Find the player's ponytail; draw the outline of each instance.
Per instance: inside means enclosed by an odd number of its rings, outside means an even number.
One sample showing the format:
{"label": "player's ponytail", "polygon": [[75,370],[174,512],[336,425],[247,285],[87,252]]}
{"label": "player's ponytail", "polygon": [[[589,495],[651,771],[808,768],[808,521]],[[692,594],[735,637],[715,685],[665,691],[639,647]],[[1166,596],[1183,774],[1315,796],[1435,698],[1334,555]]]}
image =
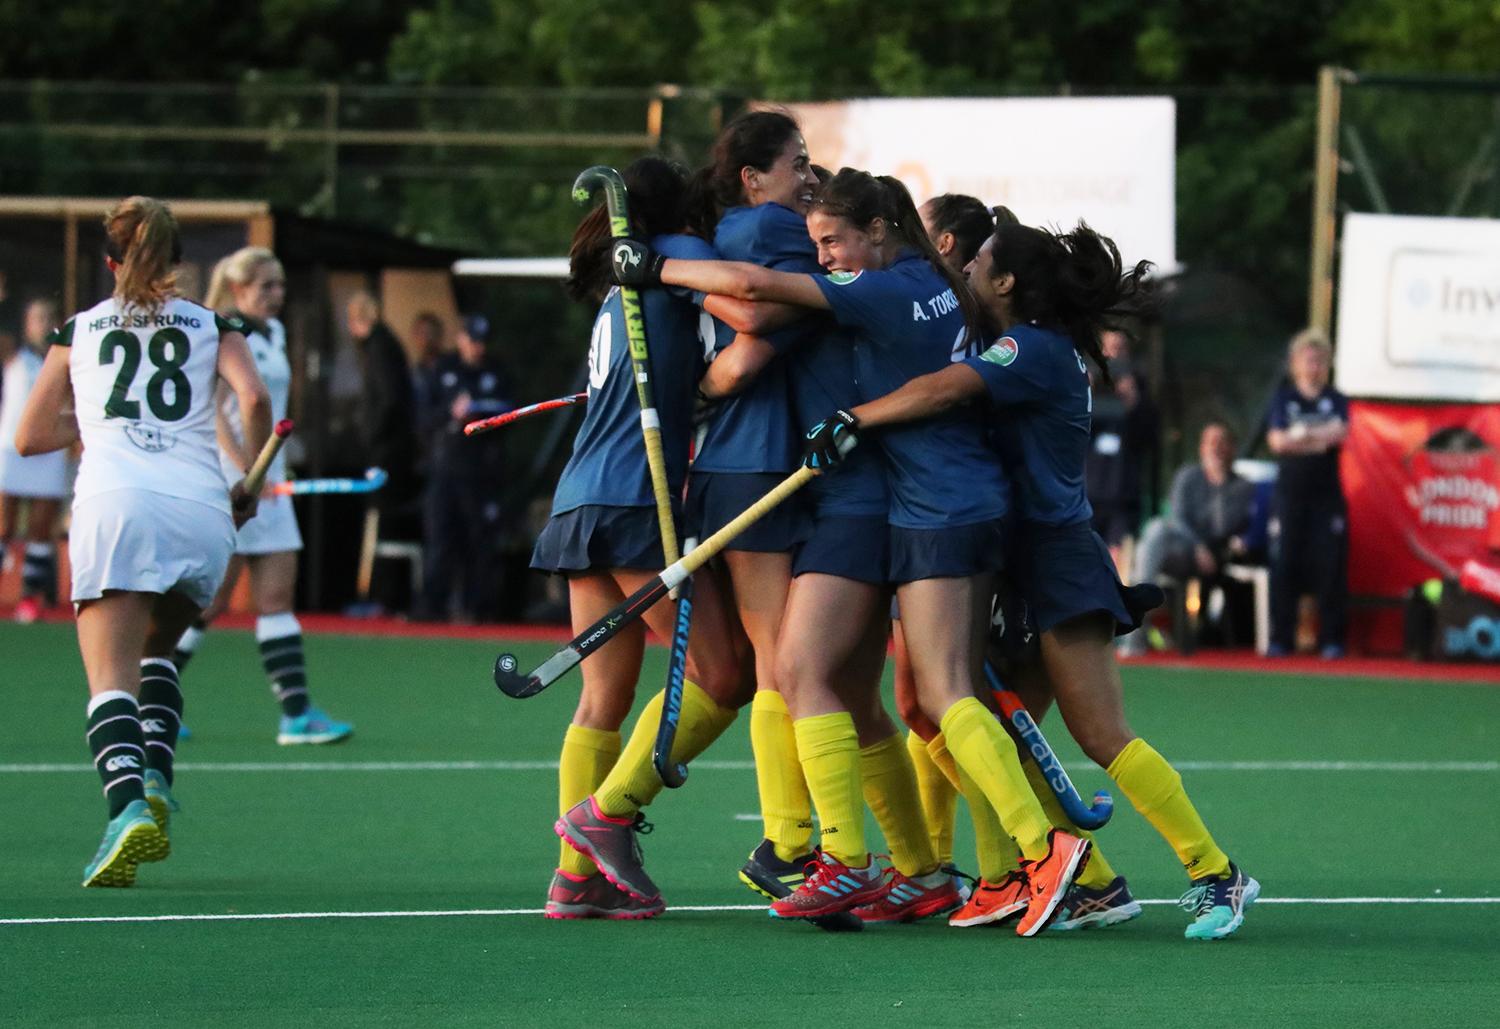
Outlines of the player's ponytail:
{"label": "player's ponytail", "polygon": [[[681,231],[684,227],[685,170],[682,166],[659,157],[643,157],[633,162],[621,173],[628,192],[631,235],[644,241],[656,235]],[[564,287],[572,299],[596,305],[604,299],[610,289],[609,260],[611,233],[607,208],[602,200],[581,221],[573,236],[569,254],[570,272]]]}
{"label": "player's ponytail", "polygon": [[181,244],[177,223],[165,204],[146,196],[131,196],[116,204],[105,217],[106,253],[117,265],[114,297],[124,307],[136,307],[148,312],[156,311],[176,294],[177,266],[181,259]]}
{"label": "player's ponytail", "polygon": [[963,275],[951,267],[942,257],[924,228],[918,211],[907,189],[900,180],[892,176],[879,176],[877,181],[885,192],[890,216],[888,220],[892,228],[907,245],[919,251],[951,287],[959,303],[966,327],[964,346],[971,344],[979,334],[984,321],[983,311]]}
{"label": "player's ponytail", "polygon": [[278,273],[282,272],[280,261],[270,249],[262,247],[244,247],[218,261],[212,271],[209,285],[204,301],[204,306],[221,314],[229,314],[233,307],[232,287],[247,285],[254,280],[261,267],[269,265],[274,267]]}
{"label": "player's ponytail", "polygon": [[1019,320],[1036,322],[1066,332],[1094,362],[1105,386],[1112,383],[1099,335],[1120,320],[1145,313],[1153,300],[1145,278],[1152,265],[1144,260],[1125,272],[1116,244],[1080,221],[1074,230],[1062,235],[1018,224],[997,226],[993,244],[994,274],[1008,272],[1016,278],[1013,294],[1014,313]]}

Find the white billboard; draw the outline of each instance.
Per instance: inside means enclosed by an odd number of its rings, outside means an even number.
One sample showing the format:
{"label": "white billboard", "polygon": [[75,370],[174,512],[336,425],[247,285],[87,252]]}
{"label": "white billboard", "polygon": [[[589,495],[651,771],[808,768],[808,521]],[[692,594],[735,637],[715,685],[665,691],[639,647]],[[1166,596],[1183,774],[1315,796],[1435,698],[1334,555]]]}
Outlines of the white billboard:
{"label": "white billboard", "polygon": [[1150,260],[1166,271],[1175,269],[1175,101],[1162,97],[1116,98],[877,99],[787,106],[802,125],[812,160],[834,170],[847,166],[902,178],[918,203],[941,193],[962,193],[1011,208],[1023,223],[1069,229],[1081,218],[1116,242],[1127,261]]}
{"label": "white billboard", "polygon": [[1336,380],[1339,389],[1355,397],[1484,402],[1500,402],[1500,221],[1488,220],[1360,214],[1345,217],[1342,242],[1337,335]]}

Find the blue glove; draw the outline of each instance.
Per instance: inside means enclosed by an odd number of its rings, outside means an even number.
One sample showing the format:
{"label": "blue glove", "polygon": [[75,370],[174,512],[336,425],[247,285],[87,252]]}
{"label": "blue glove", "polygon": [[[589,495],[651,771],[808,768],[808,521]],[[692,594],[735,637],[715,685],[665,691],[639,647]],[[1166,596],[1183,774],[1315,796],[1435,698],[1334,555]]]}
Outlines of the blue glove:
{"label": "blue glove", "polygon": [[858,419],[847,410],[840,409],[816,424],[807,433],[805,438],[803,466],[820,471],[837,465],[858,440]]}
{"label": "blue glove", "polygon": [[615,237],[611,244],[611,279],[616,285],[637,288],[647,288],[661,285],[661,269],[666,259],[652,250],[648,245],[629,237]]}

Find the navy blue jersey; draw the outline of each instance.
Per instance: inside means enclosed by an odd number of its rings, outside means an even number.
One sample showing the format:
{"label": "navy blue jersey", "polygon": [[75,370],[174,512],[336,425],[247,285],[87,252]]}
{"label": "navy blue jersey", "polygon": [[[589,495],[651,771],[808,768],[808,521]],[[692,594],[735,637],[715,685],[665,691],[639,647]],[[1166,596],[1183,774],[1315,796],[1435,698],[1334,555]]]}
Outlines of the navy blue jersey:
{"label": "navy blue jersey", "polygon": [[[719,404],[710,422],[694,464],[695,470],[716,473],[786,473],[795,468],[801,455],[791,416],[786,361],[773,359],[746,389]],[[782,260],[795,259],[807,241],[805,222],[794,212],[776,203],[727,209],[716,228],[714,247],[719,258],[773,267]],[[795,345],[801,333],[793,328],[767,338],[780,351]],[[736,331],[716,320],[715,354],[730,345]],[[801,227],[795,234],[787,230],[791,220]]]}
{"label": "navy blue jersey", "polygon": [[[641,431],[641,416],[631,364],[622,300],[618,289],[611,289],[595,318],[590,347],[587,410],[554,495],[552,515],[562,514],[585,505],[632,507],[655,504]],[[651,288],[640,293],[648,337],[653,398],[659,414],[669,489],[674,497],[680,494],[686,476],[694,392],[703,369],[700,315],[687,290]],[[712,248],[697,237],[674,235],[652,238],[650,246],[667,257],[699,260],[716,258]]]}
{"label": "navy blue jersey", "polygon": [[[828,316],[812,315],[772,338],[773,345],[785,348],[785,361],[794,418],[793,427],[799,434],[834,411],[853,407],[861,401],[855,381],[854,351],[849,330],[841,329]],[[770,202],[755,208],[738,208],[725,215],[733,235],[753,227],[754,237],[746,258],[778,271],[821,275],[823,271],[802,215]],[[885,517],[889,503],[884,467],[875,447],[855,451],[841,466],[838,475],[820,476],[806,488],[818,514]]]}
{"label": "navy blue jersey", "polygon": [[[886,269],[815,277],[839,324],[858,331],[855,349],[857,384],[861,399],[869,400],[894,391],[911,379],[947,367],[966,330],[959,303],[947,281],[921,256],[906,250]],[[888,523],[899,528],[934,529],[973,524],[1002,517],[1009,510],[1009,485],[986,440],[983,423],[973,412],[961,411],[883,430],[876,436],[885,459],[892,493]]]}
{"label": "navy blue jersey", "polygon": [[992,401],[994,443],[1015,491],[1017,512],[1021,520],[1051,526],[1065,526],[1092,518],[1085,485],[1085,466],[1090,447],[1092,393],[1085,361],[1068,335],[1025,323],[1014,327],[980,354],[963,362],[982,376]]}
{"label": "navy blue jersey", "polygon": [[[470,366],[455,353],[447,353],[438,358],[430,375],[417,378],[432,394],[426,399],[436,413],[418,420],[437,425],[432,438],[433,449],[429,456],[432,474],[442,476],[498,475],[504,452],[504,433],[488,433],[472,438],[463,436],[465,422],[496,416],[514,408],[508,376],[496,362],[488,358],[478,366]],[[468,410],[463,420],[452,417],[452,406],[462,394],[470,398]]]}
{"label": "navy blue jersey", "polygon": [[[1283,498],[1295,498],[1299,501],[1341,501],[1342,495],[1338,470],[1341,447],[1334,447],[1320,454],[1279,456],[1278,461],[1277,495]],[[1310,399],[1289,383],[1283,383],[1273,396],[1267,418],[1267,428],[1294,432],[1296,426],[1314,428],[1336,421],[1349,422],[1348,399],[1330,385]]]}

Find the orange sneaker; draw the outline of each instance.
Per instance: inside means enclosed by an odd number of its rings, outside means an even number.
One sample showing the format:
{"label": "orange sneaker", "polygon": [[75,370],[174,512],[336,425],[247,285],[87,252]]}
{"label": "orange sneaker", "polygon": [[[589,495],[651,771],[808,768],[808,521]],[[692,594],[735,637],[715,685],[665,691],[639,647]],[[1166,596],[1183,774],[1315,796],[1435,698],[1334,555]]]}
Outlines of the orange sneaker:
{"label": "orange sneaker", "polygon": [[955,927],[969,927],[993,924],[1002,924],[1018,916],[1028,907],[1029,893],[1027,877],[1021,871],[1013,871],[997,884],[981,880],[964,906],[949,917],[949,925]]}
{"label": "orange sneaker", "polygon": [[1060,905],[1078,872],[1082,870],[1087,861],[1091,847],[1090,842],[1055,828],[1048,833],[1049,852],[1041,861],[1022,861],[1022,869],[1029,881],[1029,900],[1026,911],[1017,926],[1017,934],[1024,937],[1034,936],[1044,930],[1056,915]]}

